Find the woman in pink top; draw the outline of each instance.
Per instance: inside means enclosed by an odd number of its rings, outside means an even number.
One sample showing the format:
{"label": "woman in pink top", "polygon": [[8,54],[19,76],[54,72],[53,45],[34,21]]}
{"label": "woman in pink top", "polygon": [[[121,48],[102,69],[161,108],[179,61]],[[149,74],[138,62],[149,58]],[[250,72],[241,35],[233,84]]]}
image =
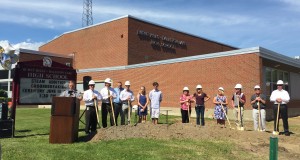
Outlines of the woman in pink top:
{"label": "woman in pink top", "polygon": [[[181,111],[182,119],[182,123],[189,123],[189,116],[191,112],[191,104],[194,100],[193,101],[192,96],[190,96],[188,87],[184,87],[183,89],[183,93],[180,97]],[[189,109],[189,114],[188,112]]]}

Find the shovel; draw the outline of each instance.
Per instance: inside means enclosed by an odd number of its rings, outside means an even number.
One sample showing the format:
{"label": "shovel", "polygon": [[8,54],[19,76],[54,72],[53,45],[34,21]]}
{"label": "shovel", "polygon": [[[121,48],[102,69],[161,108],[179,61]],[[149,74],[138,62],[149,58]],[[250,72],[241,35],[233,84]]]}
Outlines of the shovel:
{"label": "shovel", "polygon": [[238,117],[239,121],[240,125],[239,123],[240,127],[239,126],[238,130],[244,131],[244,128],[242,124],[242,119],[241,112],[241,108],[239,104],[239,101],[238,103]]}
{"label": "shovel", "polygon": [[99,122],[99,117],[98,104],[96,99],[94,99],[94,104],[96,112],[97,122],[97,123],[99,127],[100,128],[101,128]]}
{"label": "shovel", "polygon": [[113,118],[114,126],[116,125],[114,111],[114,107],[112,102],[112,98],[110,97],[110,93],[108,88],[108,95],[110,98],[109,97],[111,106]]}
{"label": "shovel", "polygon": [[280,104],[278,103],[277,115],[276,122],[276,127],[275,125],[276,130],[274,132],[273,130],[273,135],[279,135],[278,129],[279,119],[279,114]]}
{"label": "shovel", "polygon": [[262,131],[261,121],[261,117],[260,106],[260,102],[257,102],[258,108],[258,115],[259,113],[258,118],[258,131]]}
{"label": "shovel", "polygon": [[231,129],[235,129],[233,128],[232,128],[230,122],[228,118],[225,110],[221,102],[221,106],[227,120],[229,124],[230,128]]}

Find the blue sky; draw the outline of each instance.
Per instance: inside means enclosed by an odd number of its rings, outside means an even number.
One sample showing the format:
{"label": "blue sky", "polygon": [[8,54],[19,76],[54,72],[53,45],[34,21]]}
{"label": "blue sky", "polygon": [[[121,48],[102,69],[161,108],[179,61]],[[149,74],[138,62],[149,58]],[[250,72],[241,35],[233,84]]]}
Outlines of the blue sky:
{"label": "blue sky", "polygon": [[[285,55],[292,57],[300,55],[300,0],[197,0],[93,0],[93,12],[94,24],[126,15],[130,15],[159,24],[233,46],[240,48],[244,48],[260,46]],[[0,45],[10,42],[16,48],[20,47],[23,48],[36,49],[42,44],[64,33],[65,32],[81,28],[82,10],[83,0],[1,0],[0,7]]]}

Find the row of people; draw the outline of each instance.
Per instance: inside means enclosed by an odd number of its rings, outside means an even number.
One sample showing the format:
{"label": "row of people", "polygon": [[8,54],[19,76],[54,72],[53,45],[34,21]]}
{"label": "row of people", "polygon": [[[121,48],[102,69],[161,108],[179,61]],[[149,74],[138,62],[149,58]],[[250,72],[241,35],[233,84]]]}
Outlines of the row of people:
{"label": "row of people", "polygon": [[[111,126],[117,125],[119,115],[121,118],[121,125],[125,125],[125,119],[127,119],[128,124],[130,123],[131,103],[136,100],[133,92],[130,88],[130,82],[128,81],[125,82],[125,88],[122,88],[122,82],[118,82],[118,87],[114,88],[111,87],[112,80],[108,78],[104,81],[106,86],[99,92],[95,90],[95,83],[93,80],[89,81],[89,90],[85,91],[83,95],[83,99],[85,103],[86,107],[86,126],[85,131],[88,135],[88,133],[96,131],[97,121],[96,112],[95,107],[97,107],[98,101],[102,101],[101,110],[102,116],[102,125],[105,129],[107,126],[107,117],[109,113],[110,121]],[[146,120],[147,112],[147,106],[150,102],[151,106],[151,117],[154,124],[158,123],[160,104],[162,100],[162,92],[158,89],[159,85],[156,81],[153,84],[154,89],[150,91],[149,95],[146,94],[146,89],[143,85],[137,96],[138,104],[138,112],[141,121]]]}
{"label": "row of people", "polygon": [[[205,125],[204,117],[205,107],[205,102],[211,98],[202,90],[202,85],[196,85],[196,92],[192,95],[189,94],[189,87],[183,87],[183,93],[180,97],[181,111],[182,119],[182,123],[189,123],[189,117],[191,113],[191,106],[195,101],[196,120],[196,124],[200,126],[200,118],[201,120],[201,126]],[[279,134],[279,124],[277,120],[279,114],[282,118],[284,130],[284,134],[288,136],[290,135],[288,123],[288,112],[287,104],[290,99],[288,92],[283,89],[283,81],[279,80],[277,83],[277,90],[273,91],[270,97],[270,101],[274,103],[273,111],[274,115],[274,127],[273,134]],[[266,131],[266,102],[267,96],[261,93],[261,89],[259,85],[254,86],[254,93],[251,97],[250,102],[253,108],[252,114],[254,125],[254,130]],[[246,97],[242,90],[242,85],[238,83],[235,87],[235,92],[232,96],[231,101],[231,107],[232,105],[236,125],[239,130],[243,130],[244,128],[243,118],[244,112],[244,106],[246,102]],[[227,118],[228,107],[227,107],[229,103],[227,98],[224,94],[224,88],[219,86],[218,90],[218,94],[213,98],[213,102],[215,105],[214,113],[214,117],[217,121],[217,123],[223,127],[225,127],[225,122]],[[280,112],[277,114],[278,110]]]}
{"label": "row of people", "polygon": [[[67,96],[71,94],[84,100],[86,105],[86,132],[95,131],[97,123],[95,106],[101,99],[102,103],[101,107],[102,113],[102,124],[104,128],[107,127],[107,115],[110,114],[110,122],[112,126],[116,124],[117,126],[118,117],[121,116],[121,125],[125,125],[125,119],[128,118],[128,108],[135,99],[133,92],[130,89],[130,81],[125,81],[125,90],[122,86],[122,82],[118,82],[116,88],[111,88],[111,79],[107,78],[105,81],[105,87],[99,92],[95,90],[94,91],[95,83],[92,79],[89,83],[89,90],[85,91],[83,97],[78,93],[70,89],[62,92],[61,96]],[[188,123],[190,119],[191,109],[191,104],[195,102],[196,120],[196,124],[204,126],[205,124],[204,116],[205,108],[205,102],[211,98],[202,89],[202,85],[196,85],[196,92],[190,96],[188,87],[184,87],[183,93],[180,97],[182,119],[182,123]],[[139,122],[145,122],[148,111],[147,105],[151,103],[151,109],[150,111],[153,124],[157,124],[159,116],[160,103],[162,100],[162,93],[158,88],[158,83],[154,81],[153,85],[154,89],[148,95],[144,86],[141,87],[137,95]],[[259,85],[254,86],[254,93],[251,97],[250,102],[253,108],[253,112],[254,130],[266,131],[266,96],[261,93],[261,89]],[[287,108],[287,104],[290,98],[288,92],[283,89],[283,81],[279,80],[277,83],[277,90],[273,91],[270,97],[270,101],[274,103],[273,112],[276,120],[278,109],[283,121],[284,131],[285,135],[289,135]],[[246,102],[246,97],[242,90],[242,85],[238,83],[235,87],[236,90],[231,99],[231,104],[235,118],[236,125],[240,130],[244,126],[243,122],[244,106]],[[218,94],[213,99],[213,103],[215,104],[214,117],[217,121],[217,123],[225,127],[225,123],[226,119],[228,102],[227,98],[224,94],[224,87],[218,87]],[[278,134],[279,128],[277,121],[274,120],[274,129],[273,134]],[[69,84],[69,88],[75,88],[72,80]]]}

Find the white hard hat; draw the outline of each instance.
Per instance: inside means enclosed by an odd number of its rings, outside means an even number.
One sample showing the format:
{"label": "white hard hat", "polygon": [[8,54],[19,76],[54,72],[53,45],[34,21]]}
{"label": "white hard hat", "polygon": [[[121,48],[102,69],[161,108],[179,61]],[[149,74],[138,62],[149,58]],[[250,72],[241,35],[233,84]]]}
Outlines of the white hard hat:
{"label": "white hard hat", "polygon": [[242,85],[240,84],[236,84],[235,88],[239,88],[242,89]]}
{"label": "white hard hat", "polygon": [[200,84],[196,86],[196,89],[201,88],[202,90],[202,86]]}
{"label": "white hard hat", "polygon": [[259,85],[255,85],[254,89],[260,89],[260,86]]}
{"label": "white hard hat", "polygon": [[95,85],[95,82],[92,80],[90,80],[88,84],[89,85]]}
{"label": "white hard hat", "polygon": [[130,81],[126,81],[125,84],[126,85],[130,85]]}
{"label": "white hard hat", "polygon": [[138,106],[137,105],[133,105],[132,108],[133,110],[137,110],[138,108]]}
{"label": "white hard hat", "polygon": [[219,87],[218,90],[220,90],[224,91],[224,88],[223,87]]}
{"label": "white hard hat", "polygon": [[189,91],[189,88],[188,87],[184,87],[183,90],[184,91]]}
{"label": "white hard hat", "polygon": [[112,83],[112,80],[110,78],[106,78],[104,82],[107,83]]}
{"label": "white hard hat", "polygon": [[277,85],[283,85],[284,84],[282,80],[278,80],[277,83]]}

